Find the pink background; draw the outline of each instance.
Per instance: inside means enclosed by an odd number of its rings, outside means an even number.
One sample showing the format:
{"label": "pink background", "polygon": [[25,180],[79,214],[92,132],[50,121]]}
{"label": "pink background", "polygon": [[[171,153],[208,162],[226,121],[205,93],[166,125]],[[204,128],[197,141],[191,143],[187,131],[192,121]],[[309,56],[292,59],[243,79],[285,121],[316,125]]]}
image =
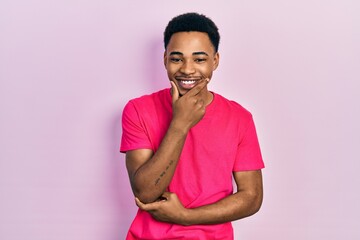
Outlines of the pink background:
{"label": "pink background", "polygon": [[136,211],[124,164],[124,156],[118,152],[121,133],[121,114],[123,106],[131,98],[169,86],[162,64],[162,35],[167,22],[174,16],[183,12],[198,11],[211,17],[218,25],[222,38],[220,47],[221,61],[209,88],[239,102],[254,114],[266,167],[264,171],[265,200],[261,211],[253,217],[235,222],[234,226],[236,239],[289,239],[293,240],[316,239],[359,239],[360,194],[359,190],[360,142],[360,1],[311,0],[295,1],[282,0],[224,1],[128,1],[73,0],[57,1],[35,0],[1,0],[0,6],[0,239],[9,240],[108,240],[123,239]]}

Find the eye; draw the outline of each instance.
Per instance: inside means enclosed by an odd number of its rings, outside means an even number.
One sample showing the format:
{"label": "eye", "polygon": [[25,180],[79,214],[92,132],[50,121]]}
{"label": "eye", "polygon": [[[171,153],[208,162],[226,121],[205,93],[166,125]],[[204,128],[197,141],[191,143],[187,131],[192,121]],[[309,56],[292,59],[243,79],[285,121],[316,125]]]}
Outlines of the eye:
{"label": "eye", "polygon": [[170,61],[174,63],[180,63],[178,62],[183,61],[179,58],[173,58],[175,57],[171,58],[170,57]]}
{"label": "eye", "polygon": [[195,62],[200,63],[202,63],[206,61],[206,59],[204,58],[199,58],[195,59]]}

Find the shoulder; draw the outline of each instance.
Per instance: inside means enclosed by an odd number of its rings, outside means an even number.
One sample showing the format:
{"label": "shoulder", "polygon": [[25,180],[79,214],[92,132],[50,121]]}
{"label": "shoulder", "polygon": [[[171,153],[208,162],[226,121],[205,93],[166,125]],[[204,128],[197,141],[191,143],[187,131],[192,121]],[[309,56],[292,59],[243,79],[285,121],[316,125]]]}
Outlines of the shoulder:
{"label": "shoulder", "polygon": [[137,104],[142,103],[140,104],[145,104],[149,102],[165,99],[168,97],[166,95],[170,94],[170,90],[168,89],[162,89],[160,91],[145,95],[129,100],[129,102],[134,103],[132,104]]}
{"label": "shoulder", "polygon": [[170,99],[171,101],[170,89],[166,89],[160,90],[160,91],[145,95],[129,100],[127,104],[125,106],[124,111],[128,110],[129,108],[142,109],[147,109],[153,107],[159,106],[159,104],[166,104]]}
{"label": "shoulder", "polygon": [[237,102],[233,100],[230,100],[217,93],[213,93],[217,110],[223,112],[227,112],[232,115],[236,115],[241,118],[246,119],[251,119],[252,117],[252,115],[250,111]]}

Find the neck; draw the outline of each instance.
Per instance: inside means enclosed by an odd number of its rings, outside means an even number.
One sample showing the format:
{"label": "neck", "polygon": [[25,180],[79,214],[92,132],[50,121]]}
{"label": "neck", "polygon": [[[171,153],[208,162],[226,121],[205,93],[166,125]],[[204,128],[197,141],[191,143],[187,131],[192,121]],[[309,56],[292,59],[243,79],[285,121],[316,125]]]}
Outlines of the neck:
{"label": "neck", "polygon": [[212,102],[214,97],[213,95],[214,94],[209,91],[206,91],[206,96],[204,96],[205,100],[205,106],[207,106]]}

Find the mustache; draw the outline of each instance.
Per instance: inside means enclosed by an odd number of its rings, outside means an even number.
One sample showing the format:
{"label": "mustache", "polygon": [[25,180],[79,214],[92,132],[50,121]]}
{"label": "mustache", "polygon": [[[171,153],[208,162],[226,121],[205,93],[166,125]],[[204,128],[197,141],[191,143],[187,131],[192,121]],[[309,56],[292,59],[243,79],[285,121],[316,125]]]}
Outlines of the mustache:
{"label": "mustache", "polygon": [[195,76],[191,75],[178,75],[174,77],[176,78],[174,79],[181,80],[197,80],[206,79],[207,77],[203,75],[199,75]]}

